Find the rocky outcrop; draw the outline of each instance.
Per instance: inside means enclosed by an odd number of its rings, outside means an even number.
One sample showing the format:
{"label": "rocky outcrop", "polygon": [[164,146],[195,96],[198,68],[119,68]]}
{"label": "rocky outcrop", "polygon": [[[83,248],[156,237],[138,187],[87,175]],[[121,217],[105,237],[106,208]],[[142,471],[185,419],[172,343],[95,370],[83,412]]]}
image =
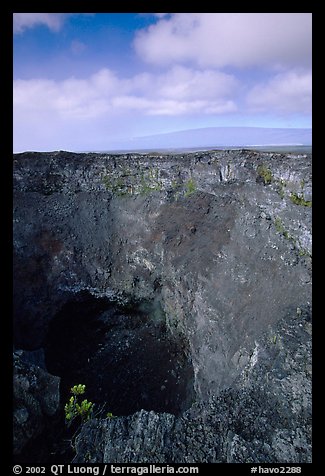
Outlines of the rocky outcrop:
{"label": "rocky outcrop", "polygon": [[[311,157],[237,150],[204,152],[178,155],[128,155],[74,154],[65,152],[17,154],[14,158],[14,249],[15,333],[17,347],[35,349],[46,344],[49,326],[66,304],[86,290],[95,298],[105,298],[115,306],[139,306],[143,303],[158,303],[163,313],[164,325],[174,340],[185,342],[185,354],[192,367],[191,388],[193,405],[186,404],[182,414],[146,411],[107,420],[94,420],[85,425],[78,440],[76,461],[113,461],[120,455],[120,462],[166,461],[183,462],[228,461],[299,462],[310,461],[310,360],[311,269]],[[118,339],[122,339],[124,330],[119,326]]]}
{"label": "rocky outcrop", "polygon": [[34,364],[35,360],[39,363],[42,359],[42,356],[19,350],[14,353],[13,364],[14,362],[13,387],[14,406],[13,423],[13,430],[14,436],[13,449],[14,455],[20,455],[28,443],[33,440],[41,434],[49,423],[49,419],[55,415],[59,407],[60,397],[59,390],[60,378],[49,374],[46,370]]}

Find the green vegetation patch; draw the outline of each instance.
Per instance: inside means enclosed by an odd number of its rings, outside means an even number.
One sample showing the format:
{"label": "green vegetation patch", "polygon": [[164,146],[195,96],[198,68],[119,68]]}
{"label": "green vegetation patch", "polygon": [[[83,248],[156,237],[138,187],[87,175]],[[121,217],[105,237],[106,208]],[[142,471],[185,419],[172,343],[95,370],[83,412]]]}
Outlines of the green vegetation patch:
{"label": "green vegetation patch", "polygon": [[290,199],[294,204],[307,207],[312,207],[312,201],[308,201],[306,200],[301,196],[296,193],[291,193],[290,195]]}
{"label": "green vegetation patch", "polygon": [[[159,192],[164,190],[164,183],[160,176],[159,168],[152,167],[142,170],[136,175],[124,169],[121,174],[116,175],[116,172],[111,174],[103,174],[101,180],[107,191],[112,193],[117,196],[125,196],[140,195],[145,196],[155,192]],[[191,177],[185,182],[176,178],[173,179],[171,183],[171,188],[173,191],[176,199],[182,196],[186,198],[194,194],[197,190],[197,186],[195,180]]]}
{"label": "green vegetation patch", "polygon": [[[98,415],[102,417],[103,408],[94,413],[95,404],[91,402],[86,399],[82,399],[81,396],[85,394],[86,386],[82,384],[77,384],[70,389],[71,396],[68,401],[64,406],[65,418],[65,423],[69,426],[77,419],[82,423]],[[106,419],[114,418],[114,415],[110,412],[106,412]]]}
{"label": "green vegetation patch", "polygon": [[262,178],[265,185],[266,185],[270,184],[273,180],[273,176],[271,170],[268,168],[263,164],[262,164],[257,167],[257,174]]}
{"label": "green vegetation patch", "polygon": [[195,182],[193,178],[190,178],[186,183],[185,197],[189,197],[190,196],[194,193],[195,193],[197,189],[196,186]]}
{"label": "green vegetation patch", "polygon": [[277,216],[274,221],[274,224],[277,232],[281,234],[282,236],[293,244],[296,250],[297,250],[300,257],[311,257],[311,256],[310,252],[306,249],[302,248],[299,243],[285,228],[283,224],[281,219]]}
{"label": "green vegetation patch", "polygon": [[72,421],[79,417],[80,417],[83,422],[91,418],[93,410],[94,404],[86,399],[82,400],[80,399],[80,395],[83,395],[85,392],[85,385],[79,384],[71,388],[70,392],[72,395],[69,400],[65,405],[64,409],[65,413],[65,420],[68,425],[72,423]]}
{"label": "green vegetation patch", "polygon": [[111,177],[107,175],[102,176],[102,181],[106,189],[107,190],[113,193],[118,196],[123,196],[132,193],[131,190],[131,186],[127,184],[127,180],[121,177]]}
{"label": "green vegetation patch", "polygon": [[142,195],[146,195],[156,191],[161,191],[163,187],[163,183],[159,180],[159,171],[160,170],[151,168],[146,174],[143,173],[141,174],[140,183],[139,193]]}
{"label": "green vegetation patch", "polygon": [[131,174],[131,172],[127,169],[122,169],[121,174],[117,176],[115,175],[102,175],[102,182],[107,190],[118,196],[128,196],[136,194],[146,195],[155,191],[161,191],[163,188],[163,183],[159,178],[159,169],[150,168],[148,171],[142,171],[139,176]]}

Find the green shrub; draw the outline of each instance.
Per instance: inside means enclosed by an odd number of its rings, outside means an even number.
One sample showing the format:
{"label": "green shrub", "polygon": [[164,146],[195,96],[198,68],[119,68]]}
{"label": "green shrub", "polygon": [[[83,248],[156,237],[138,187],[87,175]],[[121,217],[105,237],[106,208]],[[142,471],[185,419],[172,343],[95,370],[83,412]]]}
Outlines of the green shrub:
{"label": "green shrub", "polygon": [[195,182],[193,178],[191,178],[187,181],[186,186],[185,197],[187,197],[193,194],[196,190],[196,186]]}
{"label": "green shrub", "polygon": [[81,384],[78,384],[71,388],[70,392],[74,395],[81,395],[85,393],[85,390],[86,386]]}
{"label": "green shrub", "polygon": [[64,408],[65,412],[65,420],[68,425],[72,423],[76,418],[80,417],[83,423],[91,418],[93,412],[94,404],[86,399],[80,401],[79,397],[85,393],[85,385],[79,384],[71,388],[69,392],[73,394],[72,395],[67,403],[66,403]]}
{"label": "green shrub", "polygon": [[271,170],[267,168],[264,164],[262,164],[257,167],[257,174],[262,178],[265,185],[267,185],[271,183],[273,179],[273,176]]}
{"label": "green shrub", "polygon": [[295,193],[291,193],[290,195],[290,199],[294,204],[302,206],[311,207],[312,207],[312,201],[307,201],[302,197]]}

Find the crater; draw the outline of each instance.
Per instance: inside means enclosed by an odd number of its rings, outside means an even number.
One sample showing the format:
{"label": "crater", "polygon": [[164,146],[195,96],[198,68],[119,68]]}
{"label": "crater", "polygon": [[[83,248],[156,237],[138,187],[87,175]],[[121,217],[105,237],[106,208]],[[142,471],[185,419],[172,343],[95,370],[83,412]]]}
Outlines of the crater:
{"label": "crater", "polygon": [[81,383],[86,385],[86,398],[95,403],[97,409],[102,408],[118,416],[131,414],[141,409],[178,414],[189,408],[193,400],[193,370],[186,341],[182,338],[173,336],[166,326],[165,315],[158,301],[139,302],[123,306],[103,298],[96,298],[86,293],[80,293],[64,305],[51,321],[45,344],[46,365],[49,372],[61,377],[62,402],[67,401],[71,386]]}

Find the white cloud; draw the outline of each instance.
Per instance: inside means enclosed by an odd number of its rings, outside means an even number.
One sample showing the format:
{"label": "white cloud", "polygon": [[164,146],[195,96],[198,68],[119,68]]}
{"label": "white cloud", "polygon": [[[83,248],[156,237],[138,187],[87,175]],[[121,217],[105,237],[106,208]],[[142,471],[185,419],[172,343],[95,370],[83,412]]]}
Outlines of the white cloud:
{"label": "white cloud", "polygon": [[311,60],[311,13],[177,13],[160,19],[154,24],[138,32],[134,44],[137,52],[142,59],[152,64],[165,65],[176,63],[191,62],[200,66],[221,68],[226,66],[245,67],[260,65],[271,67],[284,67],[309,64]]}
{"label": "white cloud", "polygon": [[205,70],[199,71],[179,66],[175,66],[164,75],[160,77],[158,82],[159,94],[165,97],[177,99],[191,99],[195,98],[204,99],[212,99],[227,96],[233,94],[237,84],[237,82],[234,76],[221,72],[210,70]]}
{"label": "white cloud", "polygon": [[103,69],[87,79],[79,79],[71,78],[63,81],[43,80],[14,80],[14,106],[16,110],[29,108],[34,111],[50,110],[55,114],[80,120],[89,119],[102,116],[108,112],[118,114],[127,110],[136,110],[148,115],[175,115],[189,113],[218,113],[227,112],[235,109],[235,103],[231,99],[238,82],[231,75],[210,71],[197,71],[182,67],[175,67],[166,73],[159,75],[144,73],[129,79],[120,78],[108,69]]}
{"label": "white cloud", "polygon": [[27,29],[33,28],[40,25],[46,26],[50,30],[54,32],[59,32],[64,24],[65,21],[72,16],[78,15],[82,15],[93,16],[93,13],[13,13],[13,30],[14,34],[21,34]]}
{"label": "white cloud", "polygon": [[44,25],[48,27],[52,31],[56,32],[60,30],[63,24],[64,20],[64,14],[60,13],[13,13],[13,29],[14,33],[21,33],[28,28],[32,28],[38,25]]}
{"label": "white cloud", "polygon": [[263,84],[258,84],[251,89],[248,94],[246,100],[248,106],[251,111],[258,112],[267,112],[271,111],[283,114],[290,114],[295,113],[310,114],[312,106],[312,75],[310,71],[300,72],[291,71],[279,74],[273,77]]}

